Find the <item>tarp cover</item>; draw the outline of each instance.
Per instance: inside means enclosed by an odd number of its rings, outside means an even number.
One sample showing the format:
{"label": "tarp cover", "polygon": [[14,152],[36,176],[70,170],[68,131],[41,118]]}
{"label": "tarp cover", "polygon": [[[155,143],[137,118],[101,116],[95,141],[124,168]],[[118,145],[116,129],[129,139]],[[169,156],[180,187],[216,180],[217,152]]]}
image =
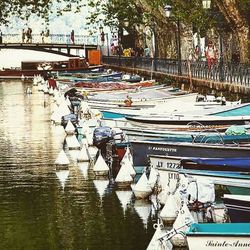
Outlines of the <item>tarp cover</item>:
{"label": "tarp cover", "polygon": [[189,196],[189,202],[192,203],[196,201],[198,201],[202,203],[206,203],[208,202],[213,203],[215,200],[215,195],[214,184],[208,181],[202,181],[198,180],[195,182],[191,182],[188,187],[187,190],[187,192]]}
{"label": "tarp cover", "polygon": [[233,125],[229,127],[225,132],[226,135],[242,135],[247,133],[247,131],[245,127],[243,126],[239,126]]}

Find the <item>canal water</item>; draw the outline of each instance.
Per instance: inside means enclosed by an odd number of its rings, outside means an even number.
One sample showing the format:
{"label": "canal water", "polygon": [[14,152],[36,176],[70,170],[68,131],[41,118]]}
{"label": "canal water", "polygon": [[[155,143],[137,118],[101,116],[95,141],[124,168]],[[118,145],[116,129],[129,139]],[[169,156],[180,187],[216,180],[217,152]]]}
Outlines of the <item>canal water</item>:
{"label": "canal water", "polygon": [[[99,249],[108,250],[131,249],[135,250],[146,249],[154,233],[153,225],[156,221],[152,204],[145,202],[133,200],[131,191],[117,191],[115,186],[111,182],[103,180],[96,180],[90,168],[83,164],[77,164],[75,160],[76,152],[65,151],[71,162],[68,172],[56,169],[54,163],[63,145],[63,135],[59,127],[54,126],[50,121],[50,117],[53,107],[53,98],[38,91],[29,83],[24,83],[20,81],[6,81],[0,83],[0,208],[0,249],[7,250],[45,250],[56,249],[65,250],[82,249],[95,250]],[[32,87],[33,94],[27,96],[26,91],[28,86]]]}

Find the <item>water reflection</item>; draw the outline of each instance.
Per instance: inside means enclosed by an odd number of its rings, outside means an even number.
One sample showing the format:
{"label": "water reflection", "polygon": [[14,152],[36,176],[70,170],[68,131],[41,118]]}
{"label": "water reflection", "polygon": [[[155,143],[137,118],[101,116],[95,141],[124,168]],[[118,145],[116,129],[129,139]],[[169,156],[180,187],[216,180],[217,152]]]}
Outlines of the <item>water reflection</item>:
{"label": "water reflection", "polygon": [[134,204],[134,207],[139,216],[142,220],[145,227],[147,228],[147,225],[148,221],[151,211],[151,203],[149,201],[145,200],[136,200]]}
{"label": "water reflection", "polygon": [[[66,170],[58,170],[54,163],[63,146],[65,135],[63,131],[51,124],[50,120],[53,104],[53,98],[40,92],[30,84],[17,81],[0,82],[0,109],[1,115],[0,120],[1,124],[0,131],[0,201],[0,233],[1,237],[0,249],[61,249],[88,249],[92,250],[101,249],[146,249],[149,242],[154,232],[151,219],[148,219],[148,229],[144,228],[142,220],[133,207],[132,193],[129,194],[125,213],[114,187],[111,183],[96,181],[91,168],[85,163],[76,163],[76,153],[65,150],[70,159],[70,164]],[[32,89],[33,94],[28,95],[24,92],[29,85]],[[98,183],[103,185],[98,188]]]}

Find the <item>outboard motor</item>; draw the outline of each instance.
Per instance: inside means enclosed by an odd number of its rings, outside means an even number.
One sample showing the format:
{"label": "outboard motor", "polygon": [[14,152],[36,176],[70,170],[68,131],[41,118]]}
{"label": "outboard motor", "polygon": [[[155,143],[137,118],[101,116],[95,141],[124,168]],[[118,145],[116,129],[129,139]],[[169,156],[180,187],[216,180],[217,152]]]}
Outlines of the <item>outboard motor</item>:
{"label": "outboard motor", "polygon": [[111,140],[113,139],[113,135],[112,130],[111,128],[106,126],[101,126],[103,127],[99,127],[95,128],[94,132],[93,133],[93,145],[100,149],[103,149],[101,148],[106,147],[106,143]]}
{"label": "outboard motor", "polygon": [[71,121],[74,126],[76,126],[78,122],[78,117],[77,115],[72,113],[73,114],[70,114],[62,116],[61,120],[61,124],[64,128],[66,127],[69,120]]}
{"label": "outboard motor", "polygon": [[78,112],[81,106],[81,99],[79,97],[75,96],[73,97],[69,97],[69,99],[71,103],[71,108],[73,111],[73,113],[78,114]]}
{"label": "outboard motor", "polygon": [[71,89],[65,92],[64,95],[65,99],[68,95],[68,97],[72,97],[76,95],[77,91],[77,89],[73,88],[71,88]]}
{"label": "outboard motor", "polygon": [[107,146],[110,142],[113,146],[117,141],[118,143],[124,141],[124,135],[122,130],[117,128],[115,129],[113,129],[107,126],[104,126],[95,128],[93,134],[93,145],[102,151],[101,152],[102,156],[106,159],[107,155],[106,156],[107,150]]}

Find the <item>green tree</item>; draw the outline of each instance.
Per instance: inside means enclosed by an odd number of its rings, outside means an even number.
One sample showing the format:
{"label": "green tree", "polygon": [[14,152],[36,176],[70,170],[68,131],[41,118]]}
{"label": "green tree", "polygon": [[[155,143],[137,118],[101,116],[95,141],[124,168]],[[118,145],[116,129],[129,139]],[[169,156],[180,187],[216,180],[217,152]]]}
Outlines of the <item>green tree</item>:
{"label": "green tree", "polygon": [[[225,31],[237,34],[241,57],[241,62],[249,62],[249,20],[250,0],[212,0],[212,10],[203,10],[201,0],[191,0],[187,1],[179,0],[127,0],[129,1],[115,0],[104,1],[96,0],[89,0],[92,6],[98,6],[97,10],[90,20],[94,20],[99,13],[104,14],[104,24],[111,26],[114,25],[123,25],[123,20],[129,20],[129,27],[133,27],[133,25],[146,23],[144,21],[154,19],[157,24],[158,32],[160,38],[165,39],[164,32],[166,33],[171,27],[171,20],[166,19],[163,7],[167,4],[171,5],[173,8],[173,16],[181,21],[185,25],[190,25],[203,36],[204,36],[211,27],[218,28],[221,26],[221,22],[224,22],[224,27]],[[222,18],[217,18],[222,15]]]}
{"label": "green tree", "polygon": [[128,1],[120,0],[111,0],[107,1],[97,0],[89,0],[88,4],[93,10],[89,18],[89,23],[93,23],[97,21],[99,16],[104,17],[99,19],[100,23],[113,28],[121,28],[132,29],[137,24],[142,23],[143,14],[143,10],[138,6],[134,0],[126,0]]}
{"label": "green tree", "polygon": [[250,7],[250,0],[222,0],[224,1],[214,0],[215,4],[223,15],[226,20],[227,25],[229,26],[232,31],[236,35],[238,39],[240,56],[241,62],[249,63],[250,59],[249,36],[249,29],[250,19],[249,15]]}
{"label": "green tree", "polygon": [[[57,4],[59,6],[56,11],[57,15],[61,15],[64,11],[72,11],[77,12],[87,4],[94,9],[88,20],[93,23],[98,21],[102,24],[121,30],[125,27],[128,31],[135,30],[136,25],[143,24],[149,24],[153,19],[157,24],[157,33],[164,38],[167,32],[173,25],[165,16],[164,7],[167,3],[173,6],[173,16],[181,21],[181,23],[191,26],[202,35],[211,27],[218,28],[218,14],[213,14],[215,9],[221,14],[228,30],[237,35],[240,51],[241,62],[249,62],[249,20],[250,0],[212,0],[212,11],[207,11],[202,9],[201,0],[190,0],[186,1],[180,0],[126,0],[128,1],[120,0],[6,0],[0,2],[0,24],[8,24],[11,16],[18,16],[24,19],[28,19],[31,14],[35,14],[48,20],[53,10],[52,5]],[[128,22],[128,27],[124,24]],[[170,35],[167,39],[172,39]],[[160,46],[164,46],[163,41]],[[98,16],[102,18],[97,19]]]}
{"label": "green tree", "polygon": [[17,16],[23,19],[27,19],[33,14],[41,17],[48,21],[49,15],[53,13],[53,7],[52,9],[53,4],[60,4],[56,11],[57,15],[61,15],[64,12],[70,11],[79,12],[84,5],[85,1],[79,0],[0,0],[0,24],[8,24],[10,21],[12,16]]}

